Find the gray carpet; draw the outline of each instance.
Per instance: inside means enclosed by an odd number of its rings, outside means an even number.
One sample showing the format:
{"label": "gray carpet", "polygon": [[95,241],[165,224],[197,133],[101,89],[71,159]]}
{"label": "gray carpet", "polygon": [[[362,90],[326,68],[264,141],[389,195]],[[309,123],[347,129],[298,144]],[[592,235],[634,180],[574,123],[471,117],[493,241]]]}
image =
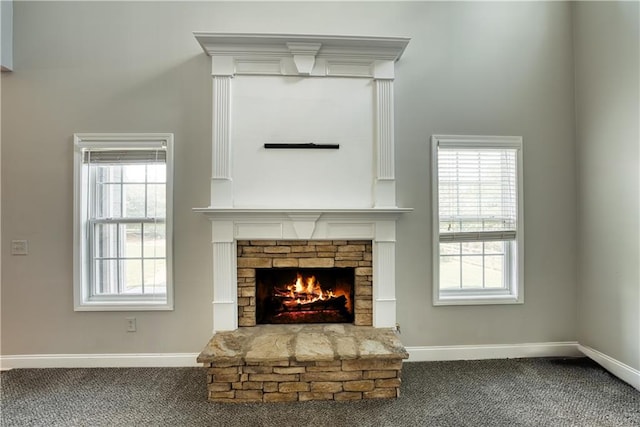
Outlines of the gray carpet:
{"label": "gray carpet", "polygon": [[396,401],[316,402],[276,404],[215,404],[207,402],[204,373],[200,368],[120,369],[32,369],[8,371],[1,374],[1,426],[279,426],[614,426],[640,426],[640,392],[613,377],[589,359],[575,359],[523,359],[453,362],[405,363],[403,370],[402,396]]}

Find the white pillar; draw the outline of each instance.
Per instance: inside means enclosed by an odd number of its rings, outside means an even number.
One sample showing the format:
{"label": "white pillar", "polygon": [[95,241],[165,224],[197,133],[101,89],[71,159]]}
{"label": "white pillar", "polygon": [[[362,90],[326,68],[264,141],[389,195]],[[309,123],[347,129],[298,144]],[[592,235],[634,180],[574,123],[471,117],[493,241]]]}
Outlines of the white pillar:
{"label": "white pillar", "polygon": [[395,284],[395,233],[396,225],[395,220],[391,221],[376,221],[376,233],[373,244],[373,326],[378,328],[391,327],[396,327],[396,307]]}
{"label": "white pillar", "polygon": [[231,143],[230,139],[231,115],[231,76],[213,76],[213,106],[212,129],[212,160],[211,207],[232,207],[233,201],[231,170]]}
{"label": "white pillar", "polygon": [[233,235],[233,231],[234,225],[232,221],[214,221],[212,223],[213,265],[213,332],[231,330],[237,329],[238,325],[237,302],[237,247]]}
{"label": "white pillar", "polygon": [[374,207],[391,207],[396,206],[396,200],[394,142],[394,114],[393,91],[393,80],[389,79],[375,79],[375,118],[376,174],[374,197]]}

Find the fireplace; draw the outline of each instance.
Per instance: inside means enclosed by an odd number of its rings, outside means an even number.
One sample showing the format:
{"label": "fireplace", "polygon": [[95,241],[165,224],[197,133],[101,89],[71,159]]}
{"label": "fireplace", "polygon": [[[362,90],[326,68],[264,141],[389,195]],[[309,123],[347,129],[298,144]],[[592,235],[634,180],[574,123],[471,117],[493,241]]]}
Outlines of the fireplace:
{"label": "fireplace", "polygon": [[344,400],[397,397],[402,360],[408,356],[396,334],[396,293],[395,270],[396,220],[411,209],[396,206],[393,93],[396,63],[410,39],[403,37],[371,37],[327,35],[245,34],[195,33],[195,37],[212,60],[212,160],[210,206],[194,209],[210,218],[212,235],[213,337],[198,359],[207,366],[209,400],[221,402],[260,402],[310,400]]}
{"label": "fireplace", "polygon": [[329,323],[352,323],[354,319],[353,300],[355,275],[354,268],[350,267],[342,268],[308,269],[292,268],[272,269],[256,269],[256,324]]}

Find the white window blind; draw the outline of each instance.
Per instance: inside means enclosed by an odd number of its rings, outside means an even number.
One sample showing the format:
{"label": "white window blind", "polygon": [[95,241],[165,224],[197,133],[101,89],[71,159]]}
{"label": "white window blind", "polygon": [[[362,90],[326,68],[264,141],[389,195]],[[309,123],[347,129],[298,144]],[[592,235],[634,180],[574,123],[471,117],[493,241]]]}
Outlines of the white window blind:
{"label": "white window blind", "polygon": [[166,163],[166,147],[154,149],[130,149],[126,150],[118,149],[109,150],[101,149],[83,149],[83,163],[121,164]]}
{"label": "white window blind", "polygon": [[497,240],[512,240],[516,238],[517,224],[517,151],[512,148],[492,148],[484,149],[462,148],[447,148],[439,147],[438,152],[438,183],[440,228],[440,242],[488,241]]}

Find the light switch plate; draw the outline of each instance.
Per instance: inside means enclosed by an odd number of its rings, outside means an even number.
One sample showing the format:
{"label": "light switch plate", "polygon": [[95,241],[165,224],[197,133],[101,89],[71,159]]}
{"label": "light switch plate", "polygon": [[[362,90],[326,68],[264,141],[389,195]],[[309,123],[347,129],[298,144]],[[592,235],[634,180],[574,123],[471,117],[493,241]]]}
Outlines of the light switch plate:
{"label": "light switch plate", "polygon": [[26,240],[12,240],[11,243],[11,255],[28,255],[28,241]]}

